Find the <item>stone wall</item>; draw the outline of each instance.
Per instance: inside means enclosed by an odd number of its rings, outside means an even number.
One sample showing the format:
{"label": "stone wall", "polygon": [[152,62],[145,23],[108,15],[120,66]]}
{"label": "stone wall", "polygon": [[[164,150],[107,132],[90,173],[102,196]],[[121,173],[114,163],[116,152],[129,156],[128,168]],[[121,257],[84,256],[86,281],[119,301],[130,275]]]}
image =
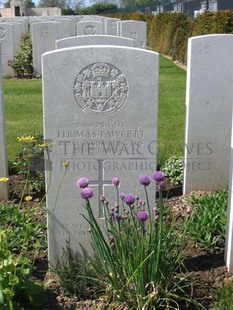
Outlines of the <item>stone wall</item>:
{"label": "stone wall", "polygon": [[32,8],[26,9],[26,15],[29,16],[61,16],[61,9],[57,7],[48,7],[44,8]]}
{"label": "stone wall", "polygon": [[[46,8],[32,8],[26,9],[26,16],[61,16],[61,9],[57,7],[48,7]],[[0,13],[2,17],[12,17],[11,9],[9,8],[2,8],[1,10],[0,8]]]}

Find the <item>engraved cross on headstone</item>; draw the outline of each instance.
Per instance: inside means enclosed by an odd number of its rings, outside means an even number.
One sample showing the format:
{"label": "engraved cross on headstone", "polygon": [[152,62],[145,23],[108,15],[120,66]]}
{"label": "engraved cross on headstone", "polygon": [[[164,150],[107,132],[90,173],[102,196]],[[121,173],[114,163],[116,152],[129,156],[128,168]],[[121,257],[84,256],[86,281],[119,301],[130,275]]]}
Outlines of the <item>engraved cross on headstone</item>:
{"label": "engraved cross on headstone", "polygon": [[[104,186],[107,185],[112,185],[112,180],[104,180],[104,168],[103,164],[105,160],[99,160],[101,159],[97,160],[98,164],[98,180],[94,181],[90,181],[90,185],[99,185],[98,188],[98,193],[99,197],[98,198],[102,195],[104,194]],[[98,199],[99,203],[98,218],[103,218],[104,216],[103,207],[102,202]]]}

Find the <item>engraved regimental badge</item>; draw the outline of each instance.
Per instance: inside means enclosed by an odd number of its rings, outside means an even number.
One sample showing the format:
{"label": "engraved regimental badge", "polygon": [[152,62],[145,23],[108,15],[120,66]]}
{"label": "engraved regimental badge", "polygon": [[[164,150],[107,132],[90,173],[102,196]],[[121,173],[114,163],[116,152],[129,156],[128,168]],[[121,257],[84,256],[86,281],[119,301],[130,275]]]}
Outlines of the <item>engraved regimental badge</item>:
{"label": "engraved regimental badge", "polygon": [[6,29],[5,29],[2,27],[0,27],[0,39],[1,39],[5,38],[6,34]]}
{"label": "engraved regimental badge", "polygon": [[50,36],[50,30],[48,26],[47,25],[43,25],[39,28],[39,32],[40,36],[46,37]]}
{"label": "engraved regimental badge", "polygon": [[127,98],[128,92],[128,84],[125,76],[118,68],[111,64],[107,63],[99,62],[87,66],[80,71],[75,80],[74,85],[74,95],[77,102],[80,107],[87,113],[92,115],[101,116],[105,116],[113,114],[117,112],[124,104]]}
{"label": "engraved regimental badge", "polygon": [[91,25],[89,25],[84,28],[84,33],[87,35],[95,35],[97,31],[95,27]]}

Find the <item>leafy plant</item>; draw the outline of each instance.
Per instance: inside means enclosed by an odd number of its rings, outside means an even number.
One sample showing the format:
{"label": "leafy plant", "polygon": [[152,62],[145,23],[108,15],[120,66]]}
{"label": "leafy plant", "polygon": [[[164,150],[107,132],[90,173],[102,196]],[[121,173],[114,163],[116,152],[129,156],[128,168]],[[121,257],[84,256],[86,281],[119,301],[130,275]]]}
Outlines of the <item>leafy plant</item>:
{"label": "leafy plant", "polygon": [[188,234],[196,244],[202,248],[210,250],[215,250],[219,248],[225,240],[226,218],[226,213],[228,201],[228,190],[221,190],[209,195],[205,194],[199,197],[192,196],[190,199],[191,204],[193,205],[193,210],[191,214],[188,222],[187,231]]}
{"label": "leafy plant", "polygon": [[151,182],[149,177],[143,175],[140,179],[140,183],[144,186],[146,201],[137,199],[131,194],[126,195],[122,193],[118,196],[118,186],[121,181],[117,178],[113,178],[112,182],[115,186],[117,191],[117,205],[110,210],[104,196],[99,197],[103,203],[105,219],[104,222],[104,229],[102,230],[95,219],[89,199],[93,196],[93,191],[88,186],[89,181],[85,178],[81,178],[76,184],[82,189],[81,196],[85,201],[85,208],[88,215],[83,215],[90,227],[93,246],[98,262],[91,261],[90,264],[99,282],[106,292],[105,298],[110,301],[125,305],[131,309],[143,309],[175,307],[178,305],[177,301],[180,300],[190,301],[184,294],[183,289],[185,285],[183,280],[175,280],[174,275],[182,263],[183,257],[183,249],[185,242],[185,231],[182,223],[176,226],[174,217],[164,208],[161,189],[164,185],[163,180],[164,175],[160,172],[156,172],[153,176],[157,183],[159,190],[159,200],[156,207],[152,210],[150,207],[147,192],[147,187]]}
{"label": "leafy plant", "polygon": [[43,145],[43,136],[35,132],[32,134],[28,135],[24,134],[24,135],[18,137],[18,141],[21,142],[21,149],[19,154],[16,158],[14,164],[15,168],[17,169],[19,173],[27,174],[27,171],[30,170],[31,172],[36,170],[43,171],[44,169],[44,165],[43,158],[44,160],[43,147],[40,146]]}
{"label": "leafy plant", "polygon": [[91,296],[96,293],[99,288],[97,282],[93,277],[93,272],[90,267],[88,262],[88,258],[84,255],[83,258],[80,254],[75,256],[72,252],[68,242],[67,242],[66,246],[63,250],[63,254],[56,267],[51,270],[58,275],[61,284],[61,288],[64,292],[66,294],[75,296],[81,299],[86,298]]}
{"label": "leafy plant", "polygon": [[172,156],[167,160],[162,168],[162,170],[164,173],[170,180],[173,184],[178,185],[182,184],[183,180],[183,159],[182,157]]}
{"label": "leafy plant", "polygon": [[30,309],[38,309],[44,306],[46,301],[46,296],[45,291],[42,285],[36,282],[31,281],[30,278],[32,269],[32,265],[29,259],[21,255],[16,257],[9,251],[8,246],[7,231],[0,231],[0,310],[19,310],[24,309],[25,301]]}
{"label": "leafy plant", "polygon": [[233,310],[233,283],[229,283],[231,284],[224,284],[217,290],[215,298],[217,300],[211,305],[210,309],[213,310]]}
{"label": "leafy plant", "polygon": [[19,190],[16,185],[16,190],[12,189],[14,195],[15,193],[18,197],[35,192],[45,192],[44,167],[44,149],[48,150],[48,144],[43,143],[43,137],[39,134],[35,133],[32,135],[23,135],[17,138],[22,146],[19,154],[15,159],[13,167],[21,177],[21,180],[19,184]]}
{"label": "leafy plant", "polygon": [[20,50],[17,52],[12,61],[9,61],[9,65],[13,68],[15,76],[18,78],[25,78],[32,77],[33,71],[33,66],[32,47],[32,43],[30,33],[24,33],[21,35],[21,39]]}
{"label": "leafy plant", "polygon": [[19,207],[12,204],[0,204],[0,231],[7,231],[8,243],[8,247],[11,252],[19,252],[23,249],[26,253],[30,249],[35,249],[47,246],[46,245],[45,234],[46,236],[46,224],[41,222],[38,220],[37,222],[33,221],[33,217],[40,212],[40,214],[42,210],[34,206],[29,206],[29,208],[24,209]]}

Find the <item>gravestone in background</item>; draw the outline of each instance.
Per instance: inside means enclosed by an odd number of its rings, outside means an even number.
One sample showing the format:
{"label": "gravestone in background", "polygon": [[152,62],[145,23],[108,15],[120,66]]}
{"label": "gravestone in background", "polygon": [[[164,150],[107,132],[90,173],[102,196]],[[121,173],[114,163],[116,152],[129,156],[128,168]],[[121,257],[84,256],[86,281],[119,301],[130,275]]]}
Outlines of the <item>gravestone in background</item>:
{"label": "gravestone in background", "polygon": [[85,20],[98,21],[99,19],[100,18],[96,15],[83,15],[82,18],[83,22],[84,20],[87,21]]}
{"label": "gravestone in background", "polygon": [[41,55],[44,53],[55,49],[55,41],[61,39],[61,23],[54,22],[50,21],[52,22],[35,22],[31,24],[32,31],[32,35],[33,57],[33,62],[34,74],[39,74],[40,76],[42,72],[41,63]]}
{"label": "gravestone in background", "polygon": [[61,23],[61,29],[62,35],[61,33],[62,38],[64,38],[72,36],[72,24],[71,19],[65,18],[56,18],[55,21]]}
{"label": "gravestone in background", "polygon": [[228,187],[230,160],[230,148],[232,119],[233,87],[233,64],[232,60],[233,40],[233,35],[222,34],[218,35],[210,35],[190,38],[188,45],[188,61],[186,103],[186,126],[184,172],[184,183],[183,192],[186,194],[193,190],[201,190],[205,191],[221,189]]}
{"label": "gravestone in background", "polygon": [[28,26],[29,24],[29,17],[13,17],[15,18],[9,17],[2,17],[1,20],[1,22],[5,22],[9,23],[14,22],[21,23],[21,29],[23,33],[24,33],[28,32],[29,28]]}
{"label": "gravestone in background", "polygon": [[83,21],[81,21],[77,23],[77,35],[95,35],[99,34],[99,35],[103,34],[104,29],[103,28],[103,23],[99,21],[87,20]]}
{"label": "gravestone in background", "polygon": [[[80,242],[90,254],[90,240],[89,227],[81,215],[86,212],[82,206],[84,202],[80,197],[80,191],[76,186],[76,181],[82,177],[87,177],[94,192],[94,196],[91,200],[95,214],[101,225],[102,209],[99,199],[100,194],[104,194],[112,206],[116,201],[115,187],[110,182],[115,175],[121,179],[120,192],[138,194],[141,199],[145,199],[144,189],[138,182],[140,175],[151,175],[156,169],[157,114],[158,96],[158,76],[159,58],[157,53],[136,48],[115,46],[100,46],[100,45],[62,49],[47,53],[43,55],[43,85],[44,131],[45,139],[53,141],[50,149],[51,171],[46,170],[46,176],[47,188],[51,180],[47,197],[49,260],[52,265],[56,264],[57,260],[60,256],[66,240],[70,239],[71,247],[75,253],[79,249]],[[66,170],[63,164],[69,162],[68,168],[60,189],[57,203],[55,203],[59,184]],[[154,184],[148,188],[152,206],[155,198],[155,188]]]}
{"label": "gravestone in background", "polygon": [[142,48],[146,48],[147,46],[147,23],[142,21],[138,21],[126,20],[124,21],[118,22],[119,24],[118,23],[119,28],[118,31],[119,36],[126,37],[130,38],[135,40],[135,47]]}
{"label": "gravestone in background", "polygon": [[22,32],[22,24],[18,22],[15,22],[11,21],[12,26],[13,24],[14,32],[13,30],[14,36],[14,47],[15,53],[19,51],[20,47],[20,43]]}
{"label": "gravestone in background", "polygon": [[56,47],[57,49],[71,47],[89,45],[119,45],[133,47],[134,45],[134,40],[132,39],[115,36],[101,35],[90,35],[88,36],[79,36],[67,38],[56,41]]}
{"label": "gravestone in background", "polygon": [[13,69],[9,66],[8,65],[8,61],[12,61],[15,54],[14,43],[14,25],[3,22],[5,23],[0,23],[0,35],[1,51],[2,65],[2,69],[3,75],[7,75],[12,76],[14,75]]}
{"label": "gravestone in background", "polygon": [[[0,146],[1,144],[0,151],[0,178],[4,177],[8,177],[8,164],[7,160],[6,143],[5,121],[4,105],[3,92],[3,79],[2,81],[3,76],[2,72],[1,55],[0,57]],[[8,190],[7,183],[0,182],[0,201],[3,200],[7,200],[8,198]],[[0,52],[1,50],[1,44],[0,46]]]}
{"label": "gravestone in background", "polygon": [[117,22],[121,20],[117,18],[105,18],[104,23],[104,32],[106,35],[110,35],[117,36],[118,32],[117,34]]}

